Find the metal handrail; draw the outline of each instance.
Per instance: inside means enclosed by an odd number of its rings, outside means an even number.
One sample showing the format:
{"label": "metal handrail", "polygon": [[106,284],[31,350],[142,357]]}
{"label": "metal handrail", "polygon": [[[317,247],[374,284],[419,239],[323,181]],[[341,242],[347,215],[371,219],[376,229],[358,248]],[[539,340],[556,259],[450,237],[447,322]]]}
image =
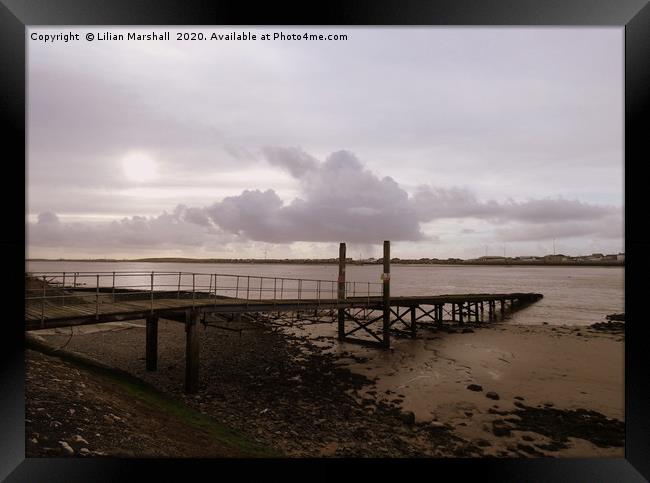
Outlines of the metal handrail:
{"label": "metal handrail", "polygon": [[[26,272],[26,280],[39,281],[41,286],[25,287],[26,303],[40,302],[41,317],[44,317],[45,304],[53,300],[60,302],[62,306],[78,303],[94,303],[95,312],[98,317],[101,305],[118,303],[121,296],[149,295],[151,311],[155,308],[155,294],[168,292],[179,298],[191,295],[193,306],[196,299],[227,297],[235,298],[239,300],[274,300],[316,300],[319,306],[322,300],[338,300],[337,280],[305,279],[289,277],[275,277],[233,274],[190,272],[121,271],[76,272],[64,271],[58,272],[50,271],[40,272]],[[344,285],[343,300],[351,293],[355,296],[365,296],[370,304],[370,298],[382,294],[382,283],[348,281]],[[122,277],[141,277],[142,280],[134,280],[130,283]],[[242,292],[243,286],[239,281],[246,278],[245,297]],[[273,279],[273,284],[264,282]],[[84,281],[92,281],[88,286]],[[358,290],[365,285],[366,290]],[[188,280],[191,276],[191,288]]]}

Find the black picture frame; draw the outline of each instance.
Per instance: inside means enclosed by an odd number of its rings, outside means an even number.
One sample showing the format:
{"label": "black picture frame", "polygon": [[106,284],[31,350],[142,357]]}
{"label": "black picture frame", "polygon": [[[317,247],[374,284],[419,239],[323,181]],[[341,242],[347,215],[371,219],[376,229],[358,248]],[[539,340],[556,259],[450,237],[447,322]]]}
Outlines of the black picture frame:
{"label": "black picture frame", "polygon": [[[4,316],[2,337],[7,346],[0,354],[0,478],[9,481],[113,481],[159,476],[163,481],[207,471],[214,477],[221,477],[224,468],[235,470],[241,479],[246,472],[263,469],[288,475],[286,464],[308,471],[300,476],[310,476],[308,466],[318,464],[330,476],[341,475],[342,465],[359,467],[368,477],[372,472],[416,476],[413,465],[431,479],[445,470],[456,478],[473,477],[502,481],[644,481],[650,478],[650,378],[646,372],[650,367],[643,314],[647,275],[650,271],[650,240],[646,233],[644,161],[648,159],[645,143],[650,131],[647,113],[650,94],[650,7],[647,0],[545,0],[349,1],[291,4],[262,3],[255,5],[240,1],[194,2],[162,0],[0,0],[0,111],[3,122],[3,159],[6,172],[2,192],[5,210],[5,229],[1,237],[4,265],[3,276]],[[365,461],[329,460],[276,460],[268,461],[210,460],[69,459],[25,458],[24,391],[24,331],[22,325],[25,246],[25,211],[16,200],[25,184],[25,80],[26,26],[35,25],[103,25],[480,25],[619,26],[625,29],[625,307],[628,318],[625,346],[625,409],[626,441],[624,458],[564,459],[381,460]]]}

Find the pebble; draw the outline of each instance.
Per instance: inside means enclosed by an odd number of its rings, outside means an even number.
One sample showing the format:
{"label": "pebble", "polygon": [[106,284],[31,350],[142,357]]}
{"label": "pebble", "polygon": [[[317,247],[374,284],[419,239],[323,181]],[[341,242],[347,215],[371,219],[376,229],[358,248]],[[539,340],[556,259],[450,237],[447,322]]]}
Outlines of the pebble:
{"label": "pebble", "polygon": [[483,389],[481,385],[475,384],[471,384],[467,386],[467,389],[473,391],[482,391]]}
{"label": "pebble", "polygon": [[87,445],[89,444],[87,440],[85,440],[82,436],[77,434],[72,437],[72,441],[79,443],[83,443]]}
{"label": "pebble", "polygon": [[86,456],[91,454],[90,450],[88,448],[84,447],[79,450],[79,454]]}
{"label": "pebble", "polygon": [[486,393],[486,397],[494,400],[498,400],[500,399],[499,394],[493,391],[491,391]]}
{"label": "pebble", "polygon": [[74,455],[74,450],[67,442],[63,441],[59,441],[59,443],[65,452],[70,455]]}

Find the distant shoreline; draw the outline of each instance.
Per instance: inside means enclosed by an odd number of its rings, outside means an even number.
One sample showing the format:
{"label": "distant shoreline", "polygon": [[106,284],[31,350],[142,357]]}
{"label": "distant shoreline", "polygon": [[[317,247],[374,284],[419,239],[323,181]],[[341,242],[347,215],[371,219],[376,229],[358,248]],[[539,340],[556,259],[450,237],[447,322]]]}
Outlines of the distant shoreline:
{"label": "distant shoreline", "polygon": [[[313,265],[338,265],[338,259],[275,259],[271,260],[257,259],[202,259],[180,258],[154,258],[132,259],[54,259],[35,258],[26,260],[26,262],[77,262],[130,263],[190,263],[213,264],[272,264]],[[401,260],[397,261],[391,261],[391,265],[409,265],[426,266],[430,265],[463,266],[563,266],[617,266],[624,267],[625,262],[617,260],[597,261],[586,261],[582,262],[574,261],[555,262],[537,261],[522,261],[514,260],[505,262],[499,261],[493,261],[485,262],[473,260],[447,260],[431,261],[409,260]],[[372,262],[348,260],[346,265],[382,265],[381,261]]]}

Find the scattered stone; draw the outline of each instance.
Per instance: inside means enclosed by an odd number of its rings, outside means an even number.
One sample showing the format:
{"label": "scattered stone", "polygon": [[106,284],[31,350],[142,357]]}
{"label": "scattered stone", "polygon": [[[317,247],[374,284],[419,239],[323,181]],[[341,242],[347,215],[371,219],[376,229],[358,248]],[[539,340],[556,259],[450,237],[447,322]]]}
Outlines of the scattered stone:
{"label": "scattered stone", "polygon": [[530,437],[532,436],[527,435],[523,435],[522,438],[525,441],[529,441],[527,442],[534,441],[534,438]]}
{"label": "scattered stone", "polygon": [[471,384],[467,386],[467,389],[473,391],[478,392],[483,390],[482,386],[477,384]]}
{"label": "scattered stone", "polygon": [[410,426],[414,424],[415,422],[415,414],[411,411],[405,411],[400,414],[400,419],[406,424]]}
{"label": "scattered stone", "polygon": [[87,440],[85,440],[82,436],[77,434],[72,437],[72,441],[78,443],[83,443],[87,445],[89,444]]}
{"label": "scattered stone", "polygon": [[79,450],[79,454],[83,456],[89,456],[91,453],[89,449],[85,447],[84,447]]}
{"label": "scattered stone", "polygon": [[74,449],[66,442],[64,441],[59,441],[59,445],[63,448],[64,452],[69,455],[74,455],[75,453]]}
{"label": "scattered stone", "polygon": [[499,400],[500,399],[499,394],[493,391],[490,391],[486,393],[486,397],[490,399],[497,400]]}
{"label": "scattered stone", "polygon": [[474,333],[474,330],[470,328],[464,328],[463,330],[462,328],[462,333]]}

